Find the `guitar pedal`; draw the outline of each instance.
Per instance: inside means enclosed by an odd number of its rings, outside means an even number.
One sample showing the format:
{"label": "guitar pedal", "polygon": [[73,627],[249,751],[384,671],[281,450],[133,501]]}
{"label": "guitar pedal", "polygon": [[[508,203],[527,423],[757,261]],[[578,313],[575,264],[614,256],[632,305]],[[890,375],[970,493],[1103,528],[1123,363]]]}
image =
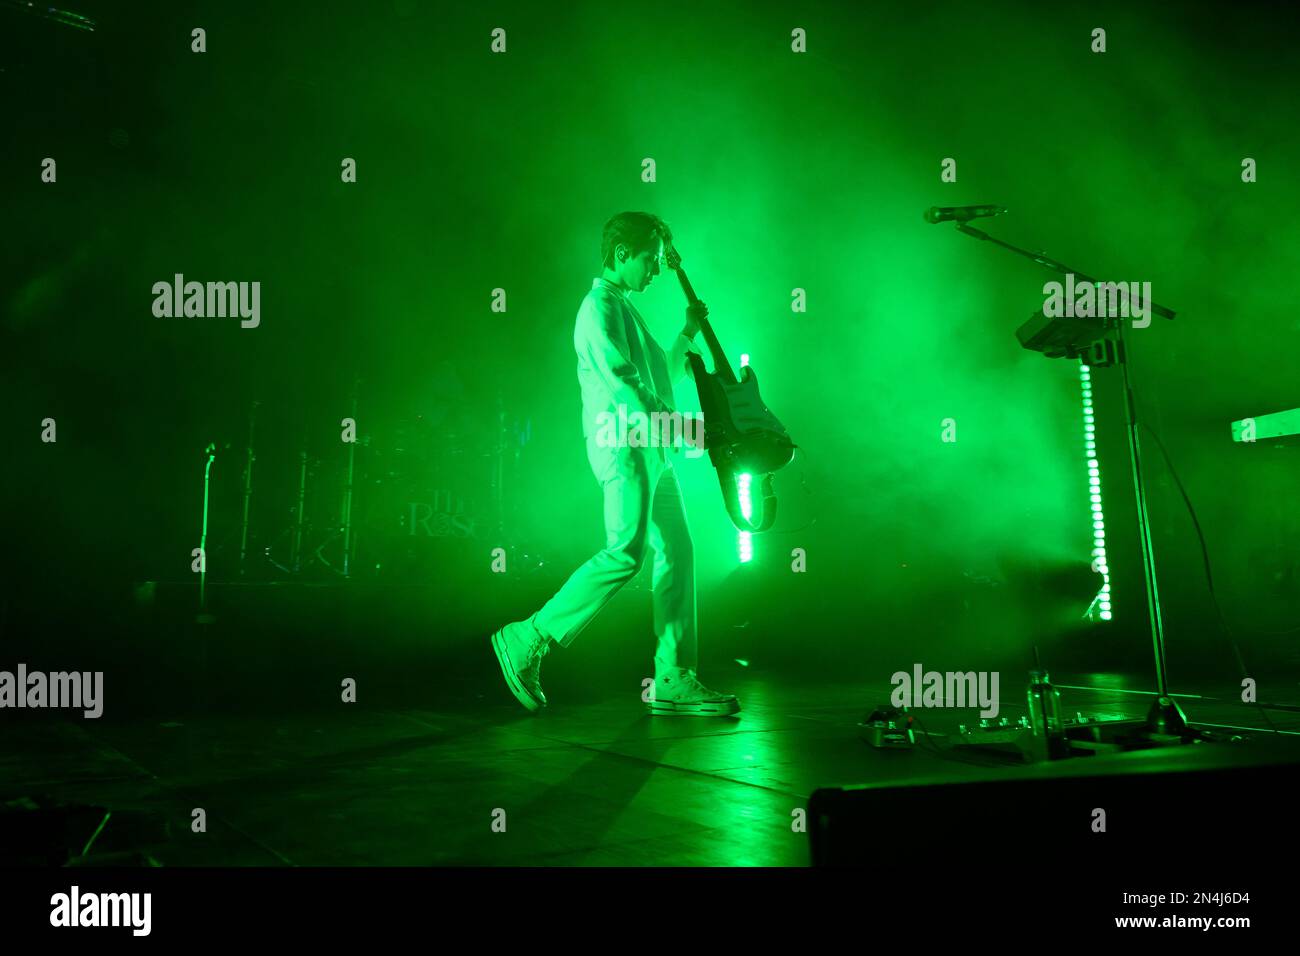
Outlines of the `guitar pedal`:
{"label": "guitar pedal", "polygon": [[915,744],[914,735],[908,717],[899,710],[891,706],[881,706],[871,713],[858,725],[859,733],[862,739],[875,749],[910,749]]}

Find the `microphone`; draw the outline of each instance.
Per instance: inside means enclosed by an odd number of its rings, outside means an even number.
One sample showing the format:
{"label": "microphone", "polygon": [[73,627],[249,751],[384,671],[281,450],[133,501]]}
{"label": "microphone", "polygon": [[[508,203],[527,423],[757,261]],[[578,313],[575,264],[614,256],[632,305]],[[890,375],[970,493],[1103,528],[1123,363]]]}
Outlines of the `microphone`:
{"label": "microphone", "polygon": [[210,441],[204,449],[204,454],[214,457],[217,449],[216,443]]}
{"label": "microphone", "polygon": [[924,221],[935,224],[947,221],[956,221],[965,222],[975,218],[996,216],[1007,211],[1006,207],[991,205],[973,205],[954,207],[932,207],[923,214]]}

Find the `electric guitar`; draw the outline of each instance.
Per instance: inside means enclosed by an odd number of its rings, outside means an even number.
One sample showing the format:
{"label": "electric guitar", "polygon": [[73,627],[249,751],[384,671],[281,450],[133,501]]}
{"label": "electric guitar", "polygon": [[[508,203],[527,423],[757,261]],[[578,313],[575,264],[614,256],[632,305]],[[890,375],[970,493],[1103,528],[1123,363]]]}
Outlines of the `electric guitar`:
{"label": "electric guitar", "polygon": [[[686,352],[700,400],[705,430],[704,445],[717,472],[728,515],[739,530],[753,532],[767,531],[775,521],[777,500],[772,485],[772,474],[793,460],[795,446],[785,428],[765,405],[760,394],[756,375],[749,366],[743,366],[739,378],[734,374],[726,354],[708,320],[701,319],[700,328],[712,358],[714,371],[708,372],[701,356],[693,352]],[[742,475],[749,475],[751,481],[762,475],[761,496],[762,505],[757,520],[746,514],[740,498],[739,486]],[[666,252],[666,264],[675,272],[689,304],[700,302],[681,266],[681,256],[671,244]]]}

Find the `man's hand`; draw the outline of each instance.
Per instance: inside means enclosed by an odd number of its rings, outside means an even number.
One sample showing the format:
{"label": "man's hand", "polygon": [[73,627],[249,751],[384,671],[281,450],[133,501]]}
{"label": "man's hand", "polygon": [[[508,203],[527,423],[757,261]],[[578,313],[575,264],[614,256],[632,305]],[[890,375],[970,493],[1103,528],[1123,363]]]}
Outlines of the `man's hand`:
{"label": "man's hand", "polygon": [[701,327],[700,323],[707,318],[709,310],[706,304],[700,300],[686,307],[686,322],[682,333],[689,339],[693,339]]}

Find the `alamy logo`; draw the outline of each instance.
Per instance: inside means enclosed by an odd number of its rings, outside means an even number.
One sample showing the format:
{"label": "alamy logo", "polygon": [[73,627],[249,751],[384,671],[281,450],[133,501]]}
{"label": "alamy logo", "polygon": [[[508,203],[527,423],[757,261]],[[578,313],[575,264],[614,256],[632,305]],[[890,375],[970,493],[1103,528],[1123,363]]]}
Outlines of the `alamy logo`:
{"label": "alamy logo", "polygon": [[156,282],[151,289],[154,295],[153,314],[159,318],[184,317],[212,318],[241,317],[241,328],[256,328],[260,323],[260,282],[185,282],[182,274],[175,274],[173,283]]}
{"label": "alamy logo", "polygon": [[1045,298],[1043,313],[1048,318],[1072,317],[1087,318],[1133,318],[1133,328],[1144,328],[1150,325],[1151,282],[1080,282],[1076,285],[1075,276],[1071,273],[1066,275],[1066,284],[1054,281],[1047,282],[1043,287]]}
{"label": "alamy logo", "polygon": [[82,709],[85,717],[93,719],[101,716],[103,708],[102,690],[103,672],[55,672],[48,674],[38,671],[29,672],[25,664],[19,663],[16,672],[0,671],[0,708],[63,708]]}
{"label": "alamy logo", "polygon": [[51,898],[50,925],[56,927],[131,927],[135,936],[148,936],[151,931],[151,893],[81,893],[77,885],[73,885],[68,893],[56,893]]}
{"label": "alamy logo", "polygon": [[617,405],[617,412],[603,411],[596,415],[597,432],[595,438],[599,447],[608,448],[680,447],[684,444],[687,448],[687,458],[698,458],[704,454],[704,423],[702,414],[659,411],[651,413],[635,410],[629,411],[626,404]]}
{"label": "alamy logo", "polygon": [[923,672],[922,664],[916,663],[911,674],[901,671],[893,674],[890,682],[896,686],[889,699],[894,706],[900,708],[981,707],[980,716],[987,718],[997,717],[999,710],[998,694],[999,672]]}

